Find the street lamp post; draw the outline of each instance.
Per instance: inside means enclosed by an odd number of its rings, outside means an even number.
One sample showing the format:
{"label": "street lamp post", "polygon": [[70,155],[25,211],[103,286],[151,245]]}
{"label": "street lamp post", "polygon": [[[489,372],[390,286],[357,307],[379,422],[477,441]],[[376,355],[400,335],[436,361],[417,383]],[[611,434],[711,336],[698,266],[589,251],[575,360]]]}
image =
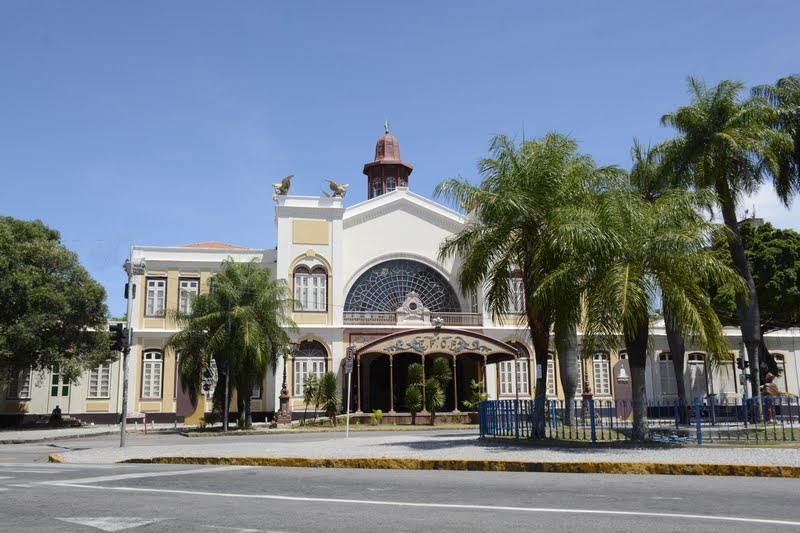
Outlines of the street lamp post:
{"label": "street lamp post", "polygon": [[127,338],[124,344],[123,355],[123,389],[121,411],[120,438],[120,447],[126,447],[128,400],[129,364],[129,358],[130,348],[133,338],[132,322],[133,302],[136,296],[136,286],[133,282],[133,276],[141,275],[145,273],[146,266],[144,258],[138,263],[132,263],[133,247],[132,245],[129,258],[124,262],[123,267],[128,277],[127,289],[126,291],[127,305],[126,324]]}
{"label": "street lamp post", "polygon": [[279,410],[275,420],[275,422],[278,427],[291,425],[291,413],[289,405],[290,396],[288,391],[287,376],[287,365],[289,353],[292,345],[289,346],[284,353],[283,358],[284,363],[283,368],[282,384],[279,396]]}

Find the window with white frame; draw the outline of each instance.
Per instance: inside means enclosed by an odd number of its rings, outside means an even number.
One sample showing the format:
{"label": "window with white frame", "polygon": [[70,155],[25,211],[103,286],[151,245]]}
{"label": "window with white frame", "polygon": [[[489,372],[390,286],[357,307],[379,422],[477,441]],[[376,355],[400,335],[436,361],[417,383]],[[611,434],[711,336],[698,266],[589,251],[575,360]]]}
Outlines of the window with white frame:
{"label": "window with white frame", "polygon": [[7,398],[12,399],[31,399],[31,381],[32,371],[29,369],[14,373],[11,380],[8,385],[7,394]]}
{"label": "window with white frame", "polygon": [[256,383],[253,387],[251,394],[251,399],[261,399],[262,393],[262,388],[261,383]]}
{"label": "window with white frame", "polygon": [[784,354],[778,353],[774,353],[773,356],[778,367],[780,375],[774,378],[773,382],[777,385],[780,392],[788,392],[787,386],[786,375],[786,362]]}
{"label": "window with white frame", "polygon": [[194,299],[199,294],[199,279],[179,279],[179,312],[185,314],[190,314],[192,311],[192,306]]}
{"label": "window with white frame", "polygon": [[609,354],[605,352],[597,352],[592,355],[594,383],[596,395],[610,395],[611,393],[609,358]]}
{"label": "window with white frame", "polygon": [[141,399],[160,399],[162,395],[163,354],[158,350],[144,351],[143,358],[142,380],[141,395]]}
{"label": "window with white frame", "polygon": [[530,395],[529,382],[529,359],[521,356],[519,359],[500,362],[498,366],[500,390],[500,395]]}
{"label": "window with white frame", "polygon": [[512,277],[510,281],[511,288],[507,309],[507,313],[512,314],[522,314],[525,310],[524,287],[521,273],[517,272]]}
{"label": "window with white frame", "polygon": [[375,197],[379,196],[383,194],[382,184],[379,178],[372,181],[372,196]]}
{"label": "window with white frame", "polygon": [[386,177],[386,188],[387,192],[389,192],[393,191],[397,188],[397,184],[396,179],[395,177]]}
{"label": "window with white frame", "polygon": [[547,360],[546,388],[547,396],[555,397],[557,393],[556,386],[556,378],[555,359],[553,353],[548,353]]}
{"label": "window with white frame", "polygon": [[326,311],[327,297],[327,274],[324,268],[319,266],[315,267],[311,270],[305,266],[299,266],[295,269],[294,278],[294,307],[295,311]]}
{"label": "window with white frame", "polygon": [[111,368],[110,364],[101,364],[100,366],[90,371],[88,382],[88,398],[110,398],[110,392]]}
{"label": "window with white frame", "polygon": [[62,396],[64,397],[69,396],[70,383],[64,379],[59,367],[58,365],[52,368],[51,377],[51,397],[57,397]]}
{"label": "window with white frame", "polygon": [[306,341],[301,343],[294,352],[293,377],[293,393],[296,397],[304,395],[304,387],[307,376],[312,376],[319,378],[326,372],[326,357],[327,353],[324,347],[318,341]]}
{"label": "window with white frame", "polygon": [[661,390],[662,395],[673,395],[677,394],[677,387],[671,352],[663,352],[658,355],[658,367]]}
{"label": "window with white frame", "polygon": [[146,301],[145,316],[155,316],[159,317],[164,315],[166,292],[166,279],[162,278],[148,278],[146,281]]}
{"label": "window with white frame", "polygon": [[583,360],[580,355],[577,358],[577,375],[578,373],[577,382],[576,394],[581,395],[584,391],[583,378]]}

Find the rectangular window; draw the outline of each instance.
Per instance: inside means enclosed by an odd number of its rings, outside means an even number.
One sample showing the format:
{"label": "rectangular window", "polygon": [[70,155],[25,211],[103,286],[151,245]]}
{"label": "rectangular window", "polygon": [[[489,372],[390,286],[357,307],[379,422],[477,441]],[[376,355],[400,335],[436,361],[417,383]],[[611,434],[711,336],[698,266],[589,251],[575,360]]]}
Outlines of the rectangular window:
{"label": "rectangular window", "polygon": [[166,279],[162,278],[149,278],[146,280],[147,290],[145,316],[150,316],[159,317],[164,316],[166,289]]}
{"label": "rectangular window", "polygon": [[610,395],[611,393],[610,383],[609,358],[608,354],[604,353],[596,353],[592,355],[595,390],[595,395]]}
{"label": "rectangular window", "polygon": [[104,364],[96,368],[91,370],[89,375],[88,392],[88,398],[109,398],[110,394],[110,387],[111,371],[110,364]]}
{"label": "rectangular window", "polygon": [[142,379],[142,399],[161,399],[162,371],[163,360],[161,352],[156,351],[144,352]]}
{"label": "rectangular window", "polygon": [[256,383],[253,388],[251,395],[251,399],[261,399],[262,392],[262,388],[260,383]]}
{"label": "rectangular window", "polygon": [[529,382],[529,359],[525,358],[519,359],[517,364],[518,376],[518,390],[520,395],[530,395]]}
{"label": "rectangular window", "polygon": [[63,380],[58,366],[53,368],[51,375],[51,397],[65,396],[69,395],[70,382]]}
{"label": "rectangular window", "polygon": [[504,361],[499,363],[499,369],[500,395],[510,395],[514,394],[513,381],[513,361]]}
{"label": "rectangular window", "polygon": [[304,357],[295,359],[294,364],[294,396],[304,396],[304,384],[307,376],[312,375],[319,378],[325,373],[325,359],[321,358],[308,358]]}
{"label": "rectangular window", "polygon": [[524,290],[523,281],[521,277],[513,277],[511,280],[511,292],[507,310],[508,314],[520,314],[524,313],[525,309]]}
{"label": "rectangular window", "polygon": [[547,362],[546,387],[547,388],[546,393],[548,396],[555,397],[557,393],[556,389],[555,372],[555,362],[553,356],[549,354]]}
{"label": "rectangular window", "polygon": [[662,352],[658,357],[659,364],[658,366],[662,396],[673,396],[677,394],[677,387],[673,363],[671,353],[667,352]]}
{"label": "rectangular window", "polygon": [[32,371],[29,369],[27,370],[20,371],[13,375],[12,380],[9,384],[7,392],[7,397],[10,399],[31,399],[31,379]]}
{"label": "rectangular window", "polygon": [[294,295],[296,311],[325,311],[327,299],[327,275],[323,273],[317,273],[311,274],[299,273],[294,276],[295,284],[295,288]]}
{"label": "rectangular window", "polygon": [[780,392],[788,392],[786,384],[786,365],[785,358],[784,354],[777,353],[773,355],[780,372],[780,376],[774,378],[773,382],[777,385]]}
{"label": "rectangular window", "polygon": [[577,375],[578,373],[577,382],[576,395],[581,395],[584,389],[583,380],[583,359],[578,355],[577,368]]}
{"label": "rectangular window", "polygon": [[194,298],[199,294],[199,279],[179,279],[179,312],[183,314],[190,314],[192,311],[192,305]]}

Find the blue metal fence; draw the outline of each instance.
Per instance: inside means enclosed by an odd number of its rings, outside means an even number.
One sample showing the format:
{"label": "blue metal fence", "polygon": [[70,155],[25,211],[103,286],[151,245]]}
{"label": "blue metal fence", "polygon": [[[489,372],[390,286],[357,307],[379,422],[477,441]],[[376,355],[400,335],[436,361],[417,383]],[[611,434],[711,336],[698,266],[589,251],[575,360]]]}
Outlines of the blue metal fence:
{"label": "blue metal fence", "polygon": [[[695,398],[688,405],[677,402],[646,402],[647,423],[651,440],[701,443],[720,441],[776,441],[789,442],[800,441],[800,399],[795,396],[768,397],[741,399],[734,403],[717,403],[712,395],[705,399]],[[604,441],[620,441],[630,439],[633,420],[633,402],[623,400],[583,399],[570,401],[560,400],[546,400],[542,414],[536,414],[533,400],[487,400],[479,404],[480,436],[531,438],[535,427],[535,416],[544,416],[544,437],[550,439],[590,441],[594,443]]]}

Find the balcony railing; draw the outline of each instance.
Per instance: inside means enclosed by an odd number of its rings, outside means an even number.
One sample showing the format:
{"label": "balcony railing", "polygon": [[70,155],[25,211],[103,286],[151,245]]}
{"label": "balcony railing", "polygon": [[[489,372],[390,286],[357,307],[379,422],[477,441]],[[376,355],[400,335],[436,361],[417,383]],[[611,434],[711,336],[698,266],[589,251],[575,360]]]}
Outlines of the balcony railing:
{"label": "balcony railing", "polygon": [[[345,311],[343,319],[345,325],[397,325],[397,315],[393,312],[375,312],[369,311],[365,312]],[[445,326],[482,326],[482,315],[475,313],[432,313],[431,318],[438,317],[442,318]]]}

